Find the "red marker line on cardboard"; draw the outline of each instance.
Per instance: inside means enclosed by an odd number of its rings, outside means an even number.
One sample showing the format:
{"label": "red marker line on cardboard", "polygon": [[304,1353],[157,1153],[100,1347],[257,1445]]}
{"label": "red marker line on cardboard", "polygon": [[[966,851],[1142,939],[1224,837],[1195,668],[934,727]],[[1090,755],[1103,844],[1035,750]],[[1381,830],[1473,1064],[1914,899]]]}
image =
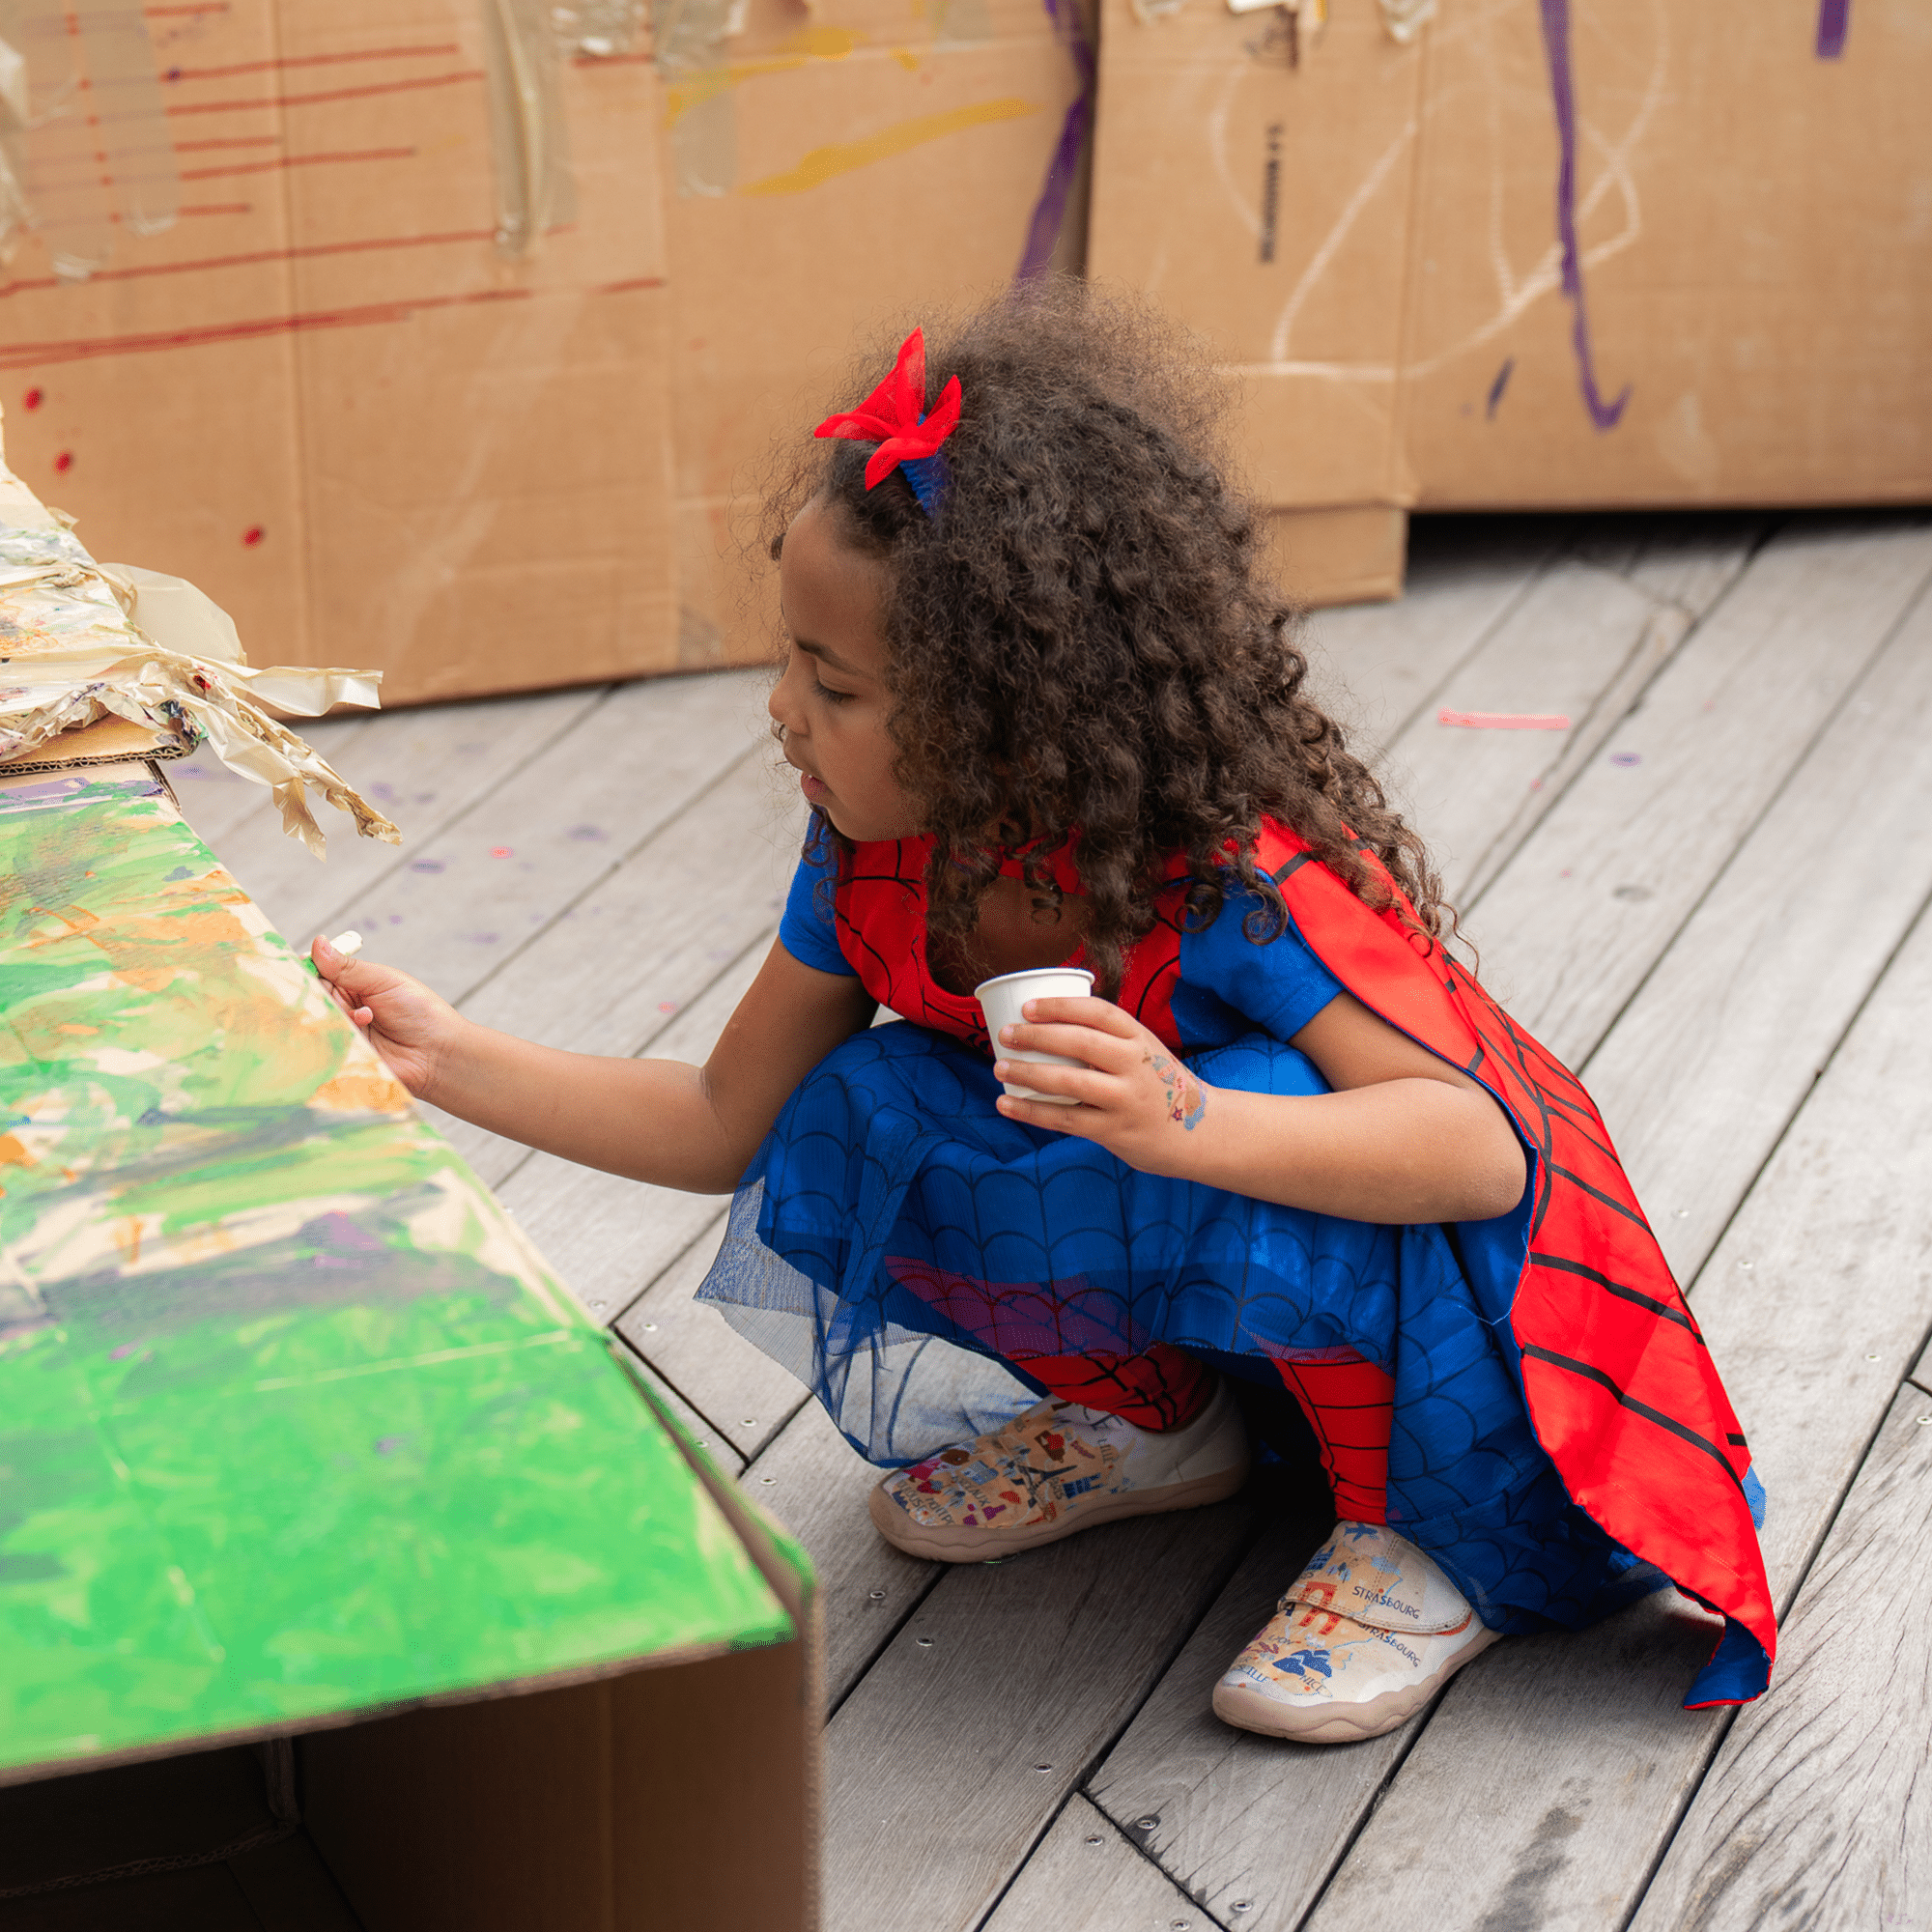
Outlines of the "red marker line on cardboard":
{"label": "red marker line on cardboard", "polygon": [[1567,715],[1466,712],[1444,708],[1438,711],[1438,724],[1447,726],[1492,729],[1532,729],[1558,730],[1570,728],[1571,721]]}

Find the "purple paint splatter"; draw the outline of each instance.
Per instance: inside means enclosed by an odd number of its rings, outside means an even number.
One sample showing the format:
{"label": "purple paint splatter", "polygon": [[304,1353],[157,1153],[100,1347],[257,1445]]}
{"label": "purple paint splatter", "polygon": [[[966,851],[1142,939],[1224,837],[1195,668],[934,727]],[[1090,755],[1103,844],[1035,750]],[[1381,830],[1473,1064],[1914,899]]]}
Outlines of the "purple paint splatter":
{"label": "purple paint splatter", "polygon": [[1577,136],[1575,93],[1572,69],[1569,0],[1540,0],[1540,13],[1559,141],[1556,219],[1562,253],[1562,286],[1573,311],[1573,342],[1578,368],[1579,386],[1591,419],[1600,432],[1616,427],[1632,392],[1628,384],[1613,402],[1605,403],[1601,396],[1595,373],[1576,222]]}
{"label": "purple paint splatter", "polygon": [[1078,0],[1043,0],[1056,32],[1068,52],[1080,80],[1080,91],[1069,106],[1033,214],[1015,282],[1027,282],[1046,272],[1064,225],[1065,211],[1089,130],[1095,84],[1095,57],[1078,10]]}
{"label": "purple paint splatter", "polygon": [[1834,60],[1842,57],[1848,33],[1850,0],[1820,0],[1816,33],[1815,50],[1817,58]]}
{"label": "purple paint splatter", "polygon": [[1505,392],[1515,366],[1515,357],[1506,358],[1500,368],[1487,395],[1486,410],[1486,419],[1492,419]]}

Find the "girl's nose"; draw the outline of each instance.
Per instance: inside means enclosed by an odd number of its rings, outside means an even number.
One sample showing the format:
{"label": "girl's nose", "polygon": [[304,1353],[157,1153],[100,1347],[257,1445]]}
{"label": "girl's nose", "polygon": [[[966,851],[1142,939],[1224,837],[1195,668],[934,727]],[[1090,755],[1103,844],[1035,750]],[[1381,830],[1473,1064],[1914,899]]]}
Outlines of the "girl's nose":
{"label": "girl's nose", "polygon": [[782,676],[768,696],[767,711],[780,734],[790,735],[798,732],[802,721],[799,709],[790,699],[797,658],[794,654]]}

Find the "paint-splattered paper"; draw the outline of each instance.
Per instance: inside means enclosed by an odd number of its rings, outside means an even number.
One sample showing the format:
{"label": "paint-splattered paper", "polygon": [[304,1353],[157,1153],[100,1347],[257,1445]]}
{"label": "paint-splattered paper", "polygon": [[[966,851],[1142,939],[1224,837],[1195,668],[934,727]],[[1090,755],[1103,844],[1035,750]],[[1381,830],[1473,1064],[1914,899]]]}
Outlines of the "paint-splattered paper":
{"label": "paint-splattered paper", "polygon": [[308,790],[352,815],[361,835],[400,843],[398,830],[265,707],[318,718],[338,703],[377,707],[379,672],[306,667],[250,668],[228,615],[190,583],[133,566],[97,563],[71,534],[70,520],[43,505],[0,459],[0,759],[19,759],[102,719],[123,718],[179,752],[203,739],[231,771],[269,786],[287,831],[323,858],[327,842],[307,801]]}
{"label": "paint-splattered paper", "polygon": [[293,953],[183,822],[159,783],[128,769],[55,774],[0,792],[0,1771],[276,1725],[628,1659],[784,1639],[791,1627],[750,1558],[593,1327]]}

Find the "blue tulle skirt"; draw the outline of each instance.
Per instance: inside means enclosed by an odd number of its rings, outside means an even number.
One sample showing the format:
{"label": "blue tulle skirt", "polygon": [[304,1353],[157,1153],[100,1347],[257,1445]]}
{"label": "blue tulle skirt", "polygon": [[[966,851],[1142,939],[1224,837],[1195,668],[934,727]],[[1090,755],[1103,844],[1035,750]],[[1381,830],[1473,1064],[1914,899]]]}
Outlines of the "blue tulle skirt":
{"label": "blue tulle skirt", "polygon": [[[1570,1500],[1529,1424],[1503,1307],[1485,1307],[1458,1261],[1454,1230],[1358,1223],[1136,1171],[1087,1140],[1018,1124],[999,1115],[990,1063],[950,1037],[897,1021],[844,1041],[801,1083],[743,1178],[721,1256],[699,1293],[740,1331],[808,1384],[859,1453],[889,1467],[999,1427],[1040,1394],[1023,1368],[1029,1355],[1138,1354],[1159,1341],[1279,1388],[1280,1363],[1350,1350],[1385,1370],[1395,1383],[1387,1491],[1388,1523],[1436,1556],[1492,1627],[1513,1631],[1590,1622],[1663,1580],[1605,1536]],[[1289,1095],[1327,1091],[1314,1065],[1293,1048],[1260,1033],[1188,1059],[1207,1086]]]}

